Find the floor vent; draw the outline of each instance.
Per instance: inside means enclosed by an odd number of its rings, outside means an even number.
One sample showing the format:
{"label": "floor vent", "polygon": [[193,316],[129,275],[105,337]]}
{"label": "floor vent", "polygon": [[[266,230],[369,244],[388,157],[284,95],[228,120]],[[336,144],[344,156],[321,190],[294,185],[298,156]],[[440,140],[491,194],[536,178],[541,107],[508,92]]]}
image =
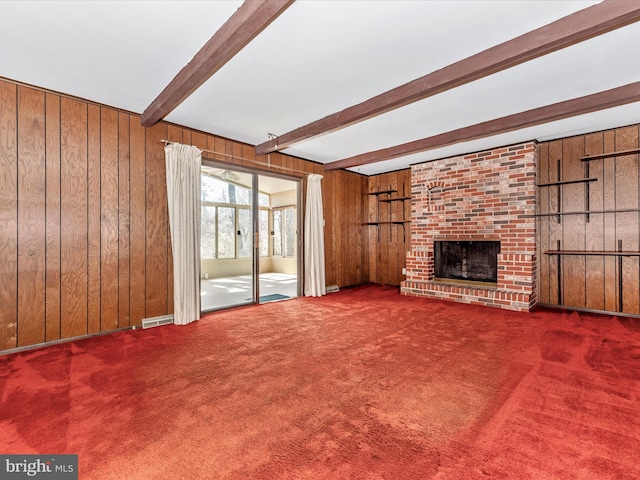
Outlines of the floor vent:
{"label": "floor vent", "polygon": [[163,325],[172,324],[174,323],[174,315],[163,315],[165,316],[160,316],[143,319],[142,324],[142,329],[150,328]]}
{"label": "floor vent", "polygon": [[326,293],[334,293],[339,291],[339,287],[337,285],[333,285],[331,286],[327,286],[326,289]]}

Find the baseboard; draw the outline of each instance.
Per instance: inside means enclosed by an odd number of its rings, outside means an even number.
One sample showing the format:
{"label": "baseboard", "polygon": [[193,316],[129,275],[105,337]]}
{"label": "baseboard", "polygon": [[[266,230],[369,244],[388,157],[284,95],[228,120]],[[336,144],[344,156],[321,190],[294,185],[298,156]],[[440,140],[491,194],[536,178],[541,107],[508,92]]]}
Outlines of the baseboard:
{"label": "baseboard", "polygon": [[174,318],[173,313],[169,315],[160,316],[154,317],[146,318],[142,320],[142,328],[145,329],[174,323]]}

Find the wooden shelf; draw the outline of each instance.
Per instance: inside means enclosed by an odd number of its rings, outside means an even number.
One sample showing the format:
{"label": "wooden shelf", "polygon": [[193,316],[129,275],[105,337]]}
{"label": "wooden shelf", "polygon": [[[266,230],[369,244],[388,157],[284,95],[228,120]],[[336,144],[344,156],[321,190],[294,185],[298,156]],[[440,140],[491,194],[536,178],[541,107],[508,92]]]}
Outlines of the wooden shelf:
{"label": "wooden shelf", "polygon": [[[403,183],[401,192],[389,185],[389,189],[369,192],[365,195],[376,196],[375,207],[375,215],[376,221],[365,221],[362,225],[369,226],[377,226],[378,243],[381,241],[381,225],[390,225],[389,229],[389,243],[392,243],[395,229],[390,226],[393,225],[401,225],[403,230],[403,240],[406,244],[406,231],[405,224],[412,223],[408,220],[405,220],[406,211],[404,201],[412,199],[406,195],[405,186]],[[397,212],[393,214],[392,202],[402,202],[402,213]],[[381,206],[384,202],[390,206],[384,208],[384,212],[381,214]],[[402,220],[390,220],[395,217],[402,217]],[[387,194],[387,197],[382,198],[380,197]],[[368,219],[373,217],[369,214]]]}
{"label": "wooden shelf", "polygon": [[[369,195],[373,195],[378,196],[384,194],[398,193],[397,192],[397,190],[384,190],[386,191],[370,192],[366,194]],[[385,200],[380,200],[383,201]]]}
{"label": "wooden shelf", "polygon": [[589,161],[599,159],[628,155],[640,153],[640,149],[633,149],[629,150],[599,154],[581,157],[580,160],[583,161]]}
{"label": "wooden shelf", "polygon": [[391,203],[389,202],[400,201],[409,200],[412,198],[410,197],[394,197],[392,198],[380,199],[380,202],[386,202]]}
{"label": "wooden shelf", "polygon": [[400,221],[387,221],[369,222],[365,222],[364,225],[371,225],[390,224],[404,224],[409,223],[411,222],[406,220],[402,220]]}
{"label": "wooden shelf", "polygon": [[544,187],[560,185],[583,183],[596,181],[599,179],[595,178],[586,178],[584,179],[580,179],[570,180],[555,182],[540,184],[537,185],[537,187]]}
{"label": "wooden shelf", "polygon": [[569,250],[549,250],[544,252],[544,254],[551,255],[577,255],[600,256],[640,256],[640,251],[591,251]]}

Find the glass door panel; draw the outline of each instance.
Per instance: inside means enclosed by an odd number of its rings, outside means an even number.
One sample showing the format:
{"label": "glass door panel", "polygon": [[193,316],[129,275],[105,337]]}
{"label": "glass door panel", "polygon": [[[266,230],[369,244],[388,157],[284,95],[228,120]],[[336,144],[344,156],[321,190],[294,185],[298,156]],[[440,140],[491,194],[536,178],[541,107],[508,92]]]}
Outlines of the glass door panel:
{"label": "glass door panel", "polygon": [[260,207],[265,209],[259,211],[259,250],[260,254],[259,299],[260,303],[290,299],[299,296],[302,283],[299,278],[302,270],[300,266],[301,254],[299,206],[300,200],[300,181],[281,177],[258,175],[258,189],[262,195],[267,196],[265,203],[260,203]]}
{"label": "glass door panel", "polygon": [[202,312],[255,302],[256,294],[254,259],[254,207],[254,174],[206,165],[203,164],[201,174],[201,307]]}

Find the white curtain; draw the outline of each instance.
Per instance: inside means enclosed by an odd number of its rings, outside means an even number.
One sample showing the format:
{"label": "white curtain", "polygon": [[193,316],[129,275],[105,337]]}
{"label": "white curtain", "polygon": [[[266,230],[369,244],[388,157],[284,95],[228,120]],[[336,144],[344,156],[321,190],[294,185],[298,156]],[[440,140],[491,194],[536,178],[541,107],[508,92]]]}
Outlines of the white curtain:
{"label": "white curtain", "polygon": [[314,174],[308,175],[305,220],[305,239],[304,252],[305,286],[304,290],[305,296],[321,296],[326,294],[325,275],[324,238],[324,224],[321,183],[322,175]]}
{"label": "white curtain", "polygon": [[173,143],[165,146],[167,192],[173,261],[174,281],[174,324],[185,325],[200,318],[200,289],[199,285],[200,269],[200,228],[201,152],[197,147]]}

